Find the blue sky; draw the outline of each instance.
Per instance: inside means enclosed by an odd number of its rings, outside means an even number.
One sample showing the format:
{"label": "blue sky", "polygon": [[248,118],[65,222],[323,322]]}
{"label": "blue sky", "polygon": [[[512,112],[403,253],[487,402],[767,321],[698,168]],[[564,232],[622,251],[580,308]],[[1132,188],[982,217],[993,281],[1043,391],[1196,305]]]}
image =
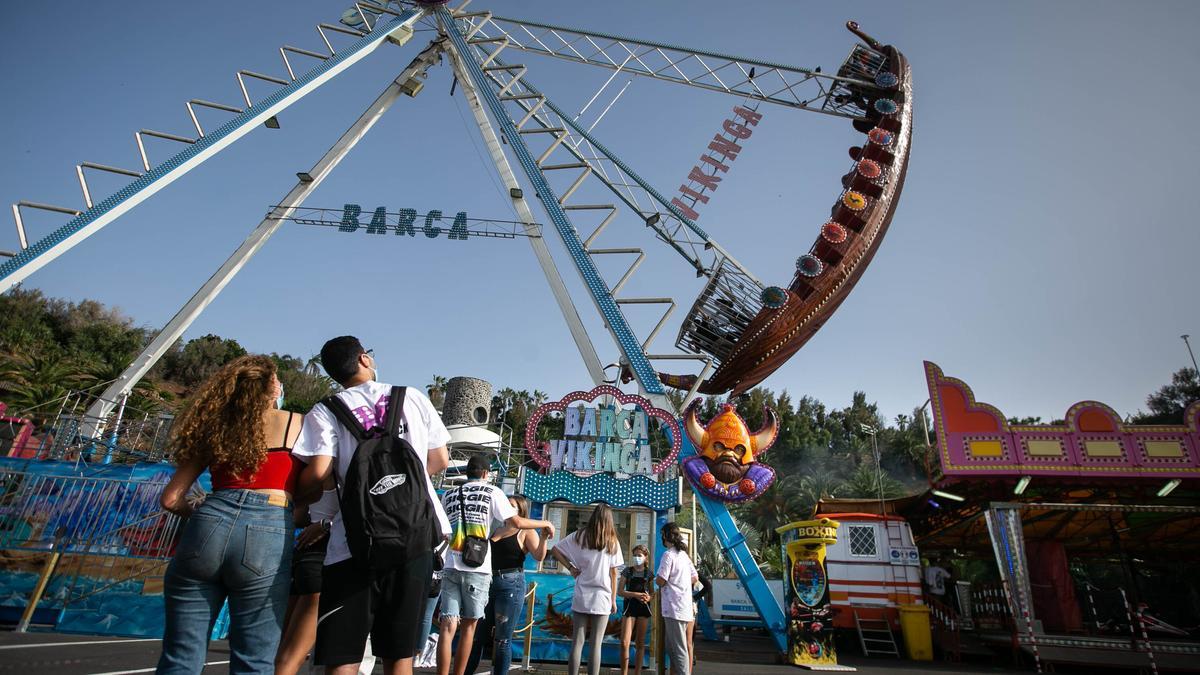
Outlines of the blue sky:
{"label": "blue sky", "polygon": [[[715,2],[473,2],[474,9],[835,71],[854,41],[841,25],[849,18],[906,53],[914,68],[916,114],[913,157],[902,203],[882,249],[851,296],[814,339],[764,384],[841,407],[860,389],[890,417],[926,400],[921,361],[931,359],[1010,415],[1060,416],[1077,400],[1095,398],[1131,413],[1188,358],[1179,334],[1200,334],[1196,311],[1200,234],[1187,203],[1198,177],[1195,133],[1198,3],[1038,2],[758,2],[751,10]],[[330,336],[352,332],[376,349],[385,379],[423,386],[434,375],[472,375],[506,386],[563,394],[590,382],[525,240],[388,240],[289,224],[244,270],[187,333],[233,336],[250,350],[310,355]],[[337,20],[345,3],[327,2],[94,3],[63,0],[51,13],[38,3],[8,3],[1,12],[0,84],[9,95],[0,113],[0,202],[82,203],[72,167],[83,160],[134,168],[138,162],[132,132],[144,128],[187,134],[186,99],[238,102],[237,69],[282,74],[278,46],[317,47],[316,23]],[[259,129],[40,271],[26,282],[50,295],[115,304],[141,324],[161,326],[350,123],[411,59],[431,34],[421,32],[406,48],[386,47],[280,115],[281,130]],[[698,222],[767,283],[787,284],[795,258],[812,244],[848,166],[845,150],[860,138],[845,121],[781,108],[763,108],[764,118]],[[473,217],[511,218],[460,94],[450,98],[448,66],[434,67],[420,97],[401,100],[307,203],[312,206],[464,211]],[[736,99],[639,78],[596,129],[596,135],[664,192],[673,192]],[[702,286],[675,256],[627,219],[611,245],[646,244],[652,254],[630,290],[671,297],[689,307]],[[526,55],[532,81],[568,111],[578,111],[610,72]],[[565,256],[558,261],[604,360],[617,356]],[[35,240],[63,221],[35,214],[26,220]],[[92,178],[93,194],[108,195],[121,181]],[[151,157],[161,162],[177,149],[167,142],[151,144]],[[14,228],[0,225],[0,248],[16,248]],[[658,345],[672,343],[676,323]]]}

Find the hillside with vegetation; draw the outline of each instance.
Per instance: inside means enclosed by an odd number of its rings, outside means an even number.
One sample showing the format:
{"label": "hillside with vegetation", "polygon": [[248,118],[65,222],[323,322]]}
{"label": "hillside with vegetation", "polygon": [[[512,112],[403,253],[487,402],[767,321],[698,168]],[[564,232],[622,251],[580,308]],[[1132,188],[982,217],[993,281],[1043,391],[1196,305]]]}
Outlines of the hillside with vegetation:
{"label": "hillside with vegetation", "polygon": [[[846,405],[834,407],[809,396],[759,387],[732,402],[753,430],[763,425],[765,406],[776,410],[781,427],[777,442],[762,459],[778,472],[777,484],[760,498],[732,509],[748,539],[768,563],[779,556],[773,529],[782,524],[807,517],[822,497],[861,498],[894,497],[919,492],[926,486],[927,430],[934,443],[931,420],[915,400],[912,412],[886,419],[864,391],[856,391]],[[90,300],[75,302],[45,297],[39,290],[17,288],[0,296],[0,400],[9,405],[9,413],[32,418],[40,425],[49,424],[66,397],[80,391],[95,396],[116,378],[155,334],[115,309]],[[247,352],[234,338],[206,335],[176,343],[132,392],[127,405],[148,415],[177,412],[197,386],[224,364]],[[322,372],[316,357],[271,354],[278,364],[289,410],[304,412],[337,388]],[[1147,398],[1148,411],[1128,416],[1133,423],[1180,424],[1186,404],[1200,399],[1200,379],[1194,369],[1183,368],[1169,382]],[[504,438],[520,446],[532,412],[549,398],[546,393],[500,387],[493,398],[492,417]],[[726,564],[702,521],[700,525],[700,556],[719,575]],[[437,376],[425,387],[436,406],[441,406],[448,379]],[[725,399],[708,398],[700,411],[701,419],[711,419]],[[554,422],[548,418],[538,436],[555,436]],[[1041,423],[1041,418],[1026,418],[1013,423]],[[692,521],[686,509],[680,516],[685,525]]]}

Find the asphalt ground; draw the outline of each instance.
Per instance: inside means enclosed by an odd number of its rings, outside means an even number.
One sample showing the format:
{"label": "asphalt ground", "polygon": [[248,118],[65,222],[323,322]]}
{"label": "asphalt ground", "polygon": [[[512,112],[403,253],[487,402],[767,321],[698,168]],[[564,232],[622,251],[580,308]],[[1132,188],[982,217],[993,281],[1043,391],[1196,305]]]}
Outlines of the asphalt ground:
{"label": "asphalt ground", "polygon": [[[49,633],[26,633],[0,632],[0,673],[51,673],[67,675],[128,675],[153,672],[160,648],[158,639],[137,639]],[[776,664],[773,650],[766,640],[740,639],[730,643],[701,643],[697,648],[700,658],[695,675],[794,675],[801,671],[793,666]],[[901,661],[892,659],[866,658],[853,654],[843,654],[841,664],[856,667],[857,672],[868,674],[947,673],[1018,673],[1001,665]],[[210,644],[204,673],[228,673],[229,651],[225,641]],[[563,665],[550,665],[538,669],[543,672],[563,672]],[[481,666],[481,671],[489,673],[486,663]],[[432,672],[421,668],[418,672]],[[382,672],[378,665],[375,672]]]}

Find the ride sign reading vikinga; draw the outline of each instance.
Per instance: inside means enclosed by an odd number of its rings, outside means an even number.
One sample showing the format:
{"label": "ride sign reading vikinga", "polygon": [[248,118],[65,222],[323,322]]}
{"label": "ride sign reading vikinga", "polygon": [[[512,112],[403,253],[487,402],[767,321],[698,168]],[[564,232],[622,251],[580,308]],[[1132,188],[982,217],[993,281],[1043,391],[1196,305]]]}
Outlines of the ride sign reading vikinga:
{"label": "ride sign reading vikinga", "polygon": [[[535,448],[533,457],[546,471],[600,472],[636,475],[653,475],[661,472],[674,461],[680,446],[679,424],[668,411],[655,408],[643,397],[625,394],[613,387],[601,386],[587,392],[574,392],[558,402],[543,405],[535,413],[527,427],[527,447]],[[563,437],[546,441],[534,442],[538,424],[549,411],[563,414]],[[668,453],[656,462],[653,456],[654,440],[659,440],[650,420],[658,420],[657,431],[668,431],[663,441],[670,444]],[[610,397],[608,401],[591,404],[601,397]]]}

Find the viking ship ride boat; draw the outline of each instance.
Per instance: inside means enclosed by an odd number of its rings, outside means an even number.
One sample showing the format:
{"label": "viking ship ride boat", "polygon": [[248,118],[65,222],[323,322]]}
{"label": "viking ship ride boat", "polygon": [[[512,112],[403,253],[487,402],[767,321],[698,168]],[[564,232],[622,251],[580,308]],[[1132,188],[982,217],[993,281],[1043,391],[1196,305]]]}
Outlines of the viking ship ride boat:
{"label": "viking ship ride boat", "polygon": [[[847,22],[847,28],[861,39],[838,71],[839,80],[829,104],[840,113],[854,113],[853,127],[864,135],[863,144],[849,149],[854,168],[842,178],[842,190],[810,250],[797,258],[795,274],[787,288],[773,286],[761,289],[732,266],[718,266],[684,321],[676,343],[681,350],[711,355],[716,369],[697,388],[698,393],[740,395],[764,380],[802,347],[842,303],[875,254],[894,215],[908,167],[912,127],[911,69],[905,57],[893,46],[883,45],[860,30],[855,22]],[[660,373],[660,379],[668,386],[689,389],[695,385],[697,375],[680,376]]]}

